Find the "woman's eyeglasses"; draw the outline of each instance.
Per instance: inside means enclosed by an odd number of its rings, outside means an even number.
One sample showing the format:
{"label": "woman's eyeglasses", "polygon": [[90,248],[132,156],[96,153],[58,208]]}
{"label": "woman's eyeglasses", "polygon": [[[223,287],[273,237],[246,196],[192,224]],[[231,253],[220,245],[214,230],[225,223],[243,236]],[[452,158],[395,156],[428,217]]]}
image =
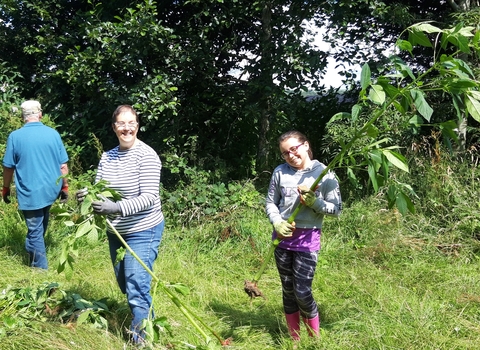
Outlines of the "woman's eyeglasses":
{"label": "woman's eyeglasses", "polygon": [[129,123],[121,122],[114,122],[115,126],[120,129],[124,129],[128,127],[128,128],[133,129],[134,129],[138,126],[138,122],[127,122]]}
{"label": "woman's eyeglasses", "polygon": [[290,154],[294,154],[296,155],[298,151],[298,148],[305,144],[303,143],[296,146],[294,146],[288,149],[288,150],[281,153],[282,158],[286,159]]}

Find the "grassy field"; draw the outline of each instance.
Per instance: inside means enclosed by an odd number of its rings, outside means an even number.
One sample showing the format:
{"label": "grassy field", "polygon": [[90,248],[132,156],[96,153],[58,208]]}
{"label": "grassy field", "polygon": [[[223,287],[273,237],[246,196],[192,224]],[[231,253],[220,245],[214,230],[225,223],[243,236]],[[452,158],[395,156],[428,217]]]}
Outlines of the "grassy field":
{"label": "grassy field", "polygon": [[[325,220],[321,251],[313,290],[321,312],[321,336],[316,339],[307,337],[305,328],[297,349],[480,349],[480,266],[478,262],[479,242],[474,233],[465,234],[465,226],[428,219],[419,214],[402,217],[394,210],[385,210],[383,203],[374,198],[345,208],[341,218]],[[272,260],[258,283],[267,299],[255,298],[252,303],[243,289],[244,280],[252,280],[269,248],[271,228],[262,210],[241,209],[223,216],[206,218],[203,225],[192,228],[166,228],[154,271],[163,283],[182,283],[190,287],[190,295],[178,297],[223,339],[231,338],[229,349],[292,349],[282,311],[280,282]],[[9,288],[34,288],[45,282],[58,282],[61,290],[79,295],[86,300],[104,300],[110,310],[103,315],[108,321],[108,329],[93,328],[89,323],[79,325],[74,321],[46,321],[39,315],[27,320],[18,310],[0,304],[0,349],[17,349],[129,349],[125,329],[129,323],[128,307],[116,284],[108,255],[107,243],[103,240],[95,244],[85,242],[81,248],[71,281],[55,271],[65,229],[60,222],[53,221],[48,236],[50,269],[46,273],[26,267],[23,245],[25,227],[21,217],[2,201],[0,208],[3,213],[0,229],[0,292]],[[154,300],[157,316],[166,316],[172,333],[162,332],[161,340],[153,345],[153,349],[190,349],[221,348],[218,341],[207,331],[212,340],[207,347],[204,339],[166,295],[157,291]],[[15,320],[14,324],[6,322],[7,313]]]}

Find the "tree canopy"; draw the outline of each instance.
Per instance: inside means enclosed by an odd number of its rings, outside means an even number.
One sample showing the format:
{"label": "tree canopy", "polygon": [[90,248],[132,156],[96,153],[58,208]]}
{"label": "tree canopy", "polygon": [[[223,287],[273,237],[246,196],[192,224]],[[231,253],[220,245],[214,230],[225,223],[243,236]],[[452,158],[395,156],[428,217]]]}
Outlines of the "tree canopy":
{"label": "tree canopy", "polygon": [[[114,135],[110,131],[110,114],[118,104],[132,104],[140,113],[142,129],[141,136],[161,154],[176,154],[193,164],[209,170],[220,169],[231,178],[247,177],[268,170],[278,163],[276,138],[279,134],[290,129],[298,129],[307,134],[316,150],[321,147],[326,123],[338,110],[347,108],[338,105],[353,102],[359,90],[358,78],[353,71],[342,71],[354,97],[338,99],[339,91],[321,85],[329,56],[338,62],[369,63],[373,75],[377,74],[375,68],[385,62],[384,49],[393,45],[404,28],[416,22],[430,20],[446,24],[455,20],[450,14],[465,6],[465,2],[409,1],[385,2],[369,0],[305,1],[188,0],[184,1],[102,1],[4,0],[0,9],[0,60],[11,89],[15,88],[19,99],[37,98],[59,126],[85,169],[97,163],[99,139],[105,149],[115,145]],[[421,69],[429,64],[431,48],[423,48],[413,54],[403,53],[403,59]],[[328,29],[323,39],[331,44],[332,50],[321,50],[314,43],[308,22]]]}

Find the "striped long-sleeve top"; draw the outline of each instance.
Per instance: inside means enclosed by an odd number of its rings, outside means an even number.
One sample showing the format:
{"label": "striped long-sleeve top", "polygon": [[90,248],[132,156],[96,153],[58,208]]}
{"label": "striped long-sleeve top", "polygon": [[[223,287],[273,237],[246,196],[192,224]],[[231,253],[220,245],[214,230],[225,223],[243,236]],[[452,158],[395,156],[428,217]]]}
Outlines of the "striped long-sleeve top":
{"label": "striped long-sleeve top", "polygon": [[116,230],[121,234],[137,232],[148,229],[160,223],[164,219],[161,207],[161,203],[159,194],[161,167],[161,162],[157,154],[150,146],[139,140],[137,144],[128,150],[120,150],[118,146],[108,151],[103,153],[97,170],[96,181],[105,180],[109,182],[108,187],[118,192],[122,197],[120,201],[121,214],[108,216]]}

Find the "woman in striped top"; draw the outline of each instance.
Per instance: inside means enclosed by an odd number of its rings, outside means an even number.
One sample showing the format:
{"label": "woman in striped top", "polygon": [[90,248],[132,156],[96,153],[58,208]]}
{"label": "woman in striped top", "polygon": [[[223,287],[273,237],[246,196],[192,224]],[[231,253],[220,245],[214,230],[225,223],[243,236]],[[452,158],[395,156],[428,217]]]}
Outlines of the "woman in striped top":
{"label": "woman in striped top", "polygon": [[[156,152],[149,146],[137,138],[139,119],[135,110],[130,105],[120,105],[114,112],[112,118],[112,127],[118,138],[120,145],[102,154],[98,167],[96,181],[105,180],[109,182],[109,188],[113,189],[121,195],[121,200],[114,202],[109,200],[93,202],[92,207],[96,213],[106,215],[116,229],[131,248],[151,270],[158,254],[158,250],[164,228],[164,221],[159,194],[161,162]],[[131,324],[132,340],[136,343],[142,343],[145,336],[141,322],[154,314],[149,314],[152,301],[150,290],[152,278],[131,254],[127,253],[121,261],[116,263],[117,251],[123,245],[115,235],[107,230],[111,258],[118,284],[122,292],[126,295],[133,318]]]}

